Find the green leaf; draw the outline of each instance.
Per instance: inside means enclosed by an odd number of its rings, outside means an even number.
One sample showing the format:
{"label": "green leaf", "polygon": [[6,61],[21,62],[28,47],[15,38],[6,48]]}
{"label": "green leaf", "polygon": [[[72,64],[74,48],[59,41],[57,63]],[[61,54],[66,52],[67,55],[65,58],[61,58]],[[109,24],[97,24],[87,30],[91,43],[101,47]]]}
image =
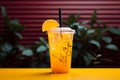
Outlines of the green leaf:
{"label": "green leaf", "polygon": [[110,27],[109,30],[111,33],[118,35],[120,35],[120,28],[116,28]]}
{"label": "green leaf", "polygon": [[72,27],[81,25],[77,22],[75,22],[69,26],[71,26]]}
{"label": "green leaf", "polygon": [[78,29],[81,30],[86,30],[86,27],[84,26],[78,26]]}
{"label": "green leaf", "polygon": [[46,47],[49,48],[49,46],[47,42],[44,38],[40,37],[39,38]]}
{"label": "green leaf", "polygon": [[19,19],[15,19],[10,21],[8,26],[9,26],[10,31],[15,32],[22,32],[24,29],[25,28],[24,25],[20,24],[18,20]]}
{"label": "green leaf", "polygon": [[4,23],[7,28],[9,25],[10,20],[9,16],[5,16],[7,17],[4,17]]}
{"label": "green leaf", "polygon": [[20,24],[18,19],[13,19],[15,20],[11,20],[10,23],[13,24],[18,25],[19,27]]}
{"label": "green leaf", "polygon": [[14,32],[15,32],[15,31],[17,27],[15,24],[12,24],[8,23],[8,27],[9,31]]}
{"label": "green leaf", "polygon": [[81,35],[81,33],[79,29],[78,28],[75,32],[77,35],[78,36],[80,37]]}
{"label": "green leaf", "polygon": [[94,10],[91,20],[92,23],[95,23],[96,21],[97,16],[97,12],[98,11]]}
{"label": "green leaf", "polygon": [[95,23],[96,23],[97,15],[97,13],[95,9],[94,12],[93,12],[90,24],[90,28],[93,28]]}
{"label": "green leaf", "polygon": [[19,49],[20,51],[24,51],[25,49],[23,45],[17,44],[15,47]]}
{"label": "green leaf", "polygon": [[40,53],[46,51],[48,49],[44,46],[42,45],[37,48],[37,52]]}
{"label": "green leaf", "polygon": [[22,55],[28,56],[32,56],[33,55],[33,51],[30,49],[25,49],[22,53]]}
{"label": "green leaf", "polygon": [[4,17],[8,16],[7,15],[5,7],[2,6],[1,8],[2,16]]}
{"label": "green leaf", "polygon": [[70,14],[68,18],[69,23],[72,24],[75,22],[77,22],[77,19],[74,14]]}
{"label": "green leaf", "polygon": [[89,29],[87,32],[87,34],[91,34],[95,32],[95,30],[93,29]]}
{"label": "green leaf", "polygon": [[109,44],[105,46],[105,48],[118,51],[119,50],[117,46],[113,44]]}
{"label": "green leaf", "polygon": [[98,58],[102,56],[102,54],[97,54],[96,57]]}
{"label": "green leaf", "polygon": [[86,64],[87,66],[92,62],[90,61],[94,58],[93,57],[90,53],[86,52],[84,56],[83,56]]}
{"label": "green leaf", "polygon": [[14,33],[19,39],[23,39],[22,35],[20,33],[16,32]]}
{"label": "green leaf", "polygon": [[91,40],[88,42],[98,47],[99,49],[101,47],[99,42],[95,40]]}
{"label": "green leaf", "polygon": [[81,23],[81,25],[85,25],[89,23],[88,21],[85,21]]}
{"label": "green leaf", "polygon": [[18,30],[16,31],[21,32],[25,29],[25,26],[21,24],[18,29]]}
{"label": "green leaf", "polygon": [[102,62],[98,61],[96,61],[92,64],[100,64]]}
{"label": "green leaf", "polygon": [[102,30],[101,28],[101,33],[104,34],[105,32],[109,31],[109,28],[103,28]]}
{"label": "green leaf", "polygon": [[13,47],[12,45],[8,43],[4,43],[3,46],[1,46],[2,51],[8,53],[10,53],[12,51]]}
{"label": "green leaf", "polygon": [[110,37],[109,37],[105,36],[107,37],[102,37],[102,41],[103,40],[107,43],[111,43],[112,42],[112,38]]}

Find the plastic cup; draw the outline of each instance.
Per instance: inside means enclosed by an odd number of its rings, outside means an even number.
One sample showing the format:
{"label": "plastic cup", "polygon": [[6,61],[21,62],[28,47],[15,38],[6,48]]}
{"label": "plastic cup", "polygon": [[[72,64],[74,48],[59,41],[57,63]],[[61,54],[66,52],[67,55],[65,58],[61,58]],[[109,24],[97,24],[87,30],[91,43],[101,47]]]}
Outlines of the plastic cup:
{"label": "plastic cup", "polygon": [[70,71],[71,65],[72,49],[73,39],[74,33],[75,31],[68,27],[59,27],[61,28],[57,28],[49,30],[48,33],[49,44],[50,50],[49,48],[50,56],[50,61],[52,73],[66,73]]}

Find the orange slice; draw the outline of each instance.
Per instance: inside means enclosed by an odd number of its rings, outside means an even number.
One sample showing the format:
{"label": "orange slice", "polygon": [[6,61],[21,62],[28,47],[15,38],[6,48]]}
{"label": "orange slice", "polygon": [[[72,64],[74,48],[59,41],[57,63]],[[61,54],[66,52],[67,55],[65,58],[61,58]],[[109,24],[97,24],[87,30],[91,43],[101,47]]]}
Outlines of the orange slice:
{"label": "orange slice", "polygon": [[57,28],[59,25],[59,24],[56,20],[52,19],[47,19],[49,20],[45,20],[42,26],[42,31],[44,32],[49,30],[53,28]]}

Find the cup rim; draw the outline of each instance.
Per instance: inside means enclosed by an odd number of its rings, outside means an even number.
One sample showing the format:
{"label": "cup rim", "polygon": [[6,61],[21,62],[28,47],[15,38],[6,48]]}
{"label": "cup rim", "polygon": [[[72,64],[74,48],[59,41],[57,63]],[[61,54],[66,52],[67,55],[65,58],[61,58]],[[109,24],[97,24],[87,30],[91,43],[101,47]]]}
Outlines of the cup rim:
{"label": "cup rim", "polygon": [[58,28],[54,28],[47,31],[58,32],[71,33],[75,33],[75,30],[74,30],[69,27],[56,27]]}

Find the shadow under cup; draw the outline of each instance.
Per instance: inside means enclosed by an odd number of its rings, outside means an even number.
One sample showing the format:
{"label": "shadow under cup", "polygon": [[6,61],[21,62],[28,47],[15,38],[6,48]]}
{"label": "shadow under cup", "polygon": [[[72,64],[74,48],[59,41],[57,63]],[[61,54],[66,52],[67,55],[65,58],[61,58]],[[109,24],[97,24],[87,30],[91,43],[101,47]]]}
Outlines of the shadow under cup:
{"label": "shadow under cup", "polygon": [[66,73],[70,71],[71,65],[72,49],[73,39],[74,33],[75,31],[68,27],[60,27],[62,28],[57,28],[49,30],[48,33],[49,44],[50,50],[49,49],[50,53],[50,61],[52,72],[53,73]]}

